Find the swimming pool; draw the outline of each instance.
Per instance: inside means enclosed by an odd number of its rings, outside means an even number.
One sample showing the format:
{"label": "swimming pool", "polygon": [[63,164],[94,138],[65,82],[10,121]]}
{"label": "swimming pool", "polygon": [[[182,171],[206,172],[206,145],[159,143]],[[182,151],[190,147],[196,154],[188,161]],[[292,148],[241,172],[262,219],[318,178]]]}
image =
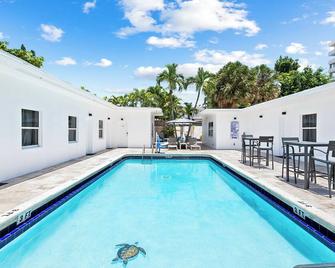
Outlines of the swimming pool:
{"label": "swimming pool", "polygon": [[120,163],[78,194],[0,250],[0,267],[122,267],[122,262],[112,262],[120,248],[114,245],[125,243],[132,244],[138,241],[138,246],[145,250],[146,256],[140,252],[136,257],[129,261],[127,267],[163,268],[168,267],[282,267],[292,267],[297,264],[331,262],[335,261],[334,252],[264,200],[237,179],[229,172],[212,161],[203,159],[155,159],[151,160],[129,159]]}

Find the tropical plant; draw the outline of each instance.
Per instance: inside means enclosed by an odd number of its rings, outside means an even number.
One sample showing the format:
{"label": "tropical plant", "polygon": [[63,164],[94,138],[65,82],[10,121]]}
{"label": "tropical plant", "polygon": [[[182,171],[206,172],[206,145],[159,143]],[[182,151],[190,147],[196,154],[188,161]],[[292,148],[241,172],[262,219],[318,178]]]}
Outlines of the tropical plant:
{"label": "tropical plant", "polygon": [[194,109],[198,108],[197,107],[200,95],[203,90],[206,83],[212,76],[213,78],[213,74],[207,71],[206,71],[201,67],[199,67],[196,76],[191,78],[190,77],[190,82],[194,84],[197,92],[197,96],[196,100],[194,104]]}
{"label": "tropical plant", "polygon": [[106,99],[115,105],[119,106],[140,107],[160,107],[163,112],[163,117],[166,119],[170,119],[171,111],[175,114],[179,116],[183,113],[181,102],[179,98],[172,94],[172,102],[171,97],[168,92],[161,87],[157,85],[144,89],[135,89],[131,92],[127,94],[119,96],[112,96]]}
{"label": "tropical plant", "polygon": [[171,120],[176,118],[175,110],[176,109],[172,108],[174,100],[173,96],[173,92],[177,90],[181,91],[183,89],[184,83],[184,79],[183,75],[179,74],[177,71],[177,64],[173,63],[174,64],[168,64],[165,66],[166,68],[164,71],[159,74],[158,75],[156,79],[157,85],[159,85],[160,86],[162,82],[166,82],[168,86],[167,88],[169,93],[169,99],[171,107],[171,111],[170,118]]}
{"label": "tropical plant", "polygon": [[291,58],[287,56],[283,57],[281,56],[276,60],[275,64],[274,69],[277,74],[283,73],[287,73],[291,71],[296,71],[300,68],[299,61],[296,59]]}
{"label": "tropical plant", "polygon": [[197,109],[193,107],[192,103],[189,103],[185,102],[184,105],[183,109],[183,113],[188,119],[192,119],[194,114],[197,113]]}
{"label": "tropical plant", "polygon": [[217,75],[215,92],[213,96],[217,108],[235,108],[247,106],[247,102],[246,98],[248,91],[252,85],[251,73],[249,67],[237,61],[238,62],[230,62],[220,69]]}
{"label": "tropical plant", "polygon": [[247,95],[249,105],[252,105],[267,101],[276,98],[280,95],[280,91],[278,83],[276,80],[274,71],[266,65],[262,64],[253,68],[250,70],[251,74],[250,78],[252,79],[252,85],[249,89]]}
{"label": "tropical plant", "polygon": [[8,48],[8,42],[4,41],[0,41],[0,49],[5,51],[39,68],[43,66],[44,60],[44,58],[42,57],[36,56],[36,54],[34,50],[27,50],[25,46],[22,44],[20,48],[21,49],[16,49]]}

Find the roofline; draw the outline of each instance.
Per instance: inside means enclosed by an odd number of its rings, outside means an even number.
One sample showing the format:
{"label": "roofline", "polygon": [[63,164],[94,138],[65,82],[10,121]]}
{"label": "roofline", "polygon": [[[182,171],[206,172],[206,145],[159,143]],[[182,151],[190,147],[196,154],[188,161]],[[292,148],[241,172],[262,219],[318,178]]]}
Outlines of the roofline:
{"label": "roofline", "polygon": [[335,82],[331,82],[326,84],[309,89],[304,90],[293,94],[281,97],[264,102],[247,107],[243,108],[243,110],[246,110],[254,107],[258,107],[272,103],[272,104],[277,103],[284,102],[284,101],[297,98],[301,96],[307,96],[321,93],[328,90],[335,89]]}
{"label": "roofline", "polygon": [[286,96],[278,98],[264,102],[247,107],[239,109],[224,109],[226,108],[220,109],[207,109],[199,113],[202,114],[208,114],[218,112],[244,111],[246,110],[264,106],[270,104],[274,104],[284,102],[293,99],[298,98],[301,96],[307,96],[317,94],[328,91],[329,90],[334,90],[335,92],[335,82],[332,82],[316,87],[302,91]]}
{"label": "roofline", "polygon": [[212,113],[221,112],[221,113],[224,112],[238,112],[244,109],[245,108],[239,108],[241,109],[235,108],[214,108],[212,109],[206,109],[200,112],[199,115],[204,115]]}
{"label": "roofline", "polygon": [[23,72],[26,74],[34,76],[39,76],[39,78],[48,83],[58,87],[64,90],[85,98],[98,103],[112,109],[119,108],[113,104],[103,100],[100,98],[75,86],[68,82],[62,80],[54,76],[35,66],[3,50],[0,50],[0,60],[2,56],[3,57],[10,60],[14,64],[20,64],[20,68],[14,68],[18,71]]}

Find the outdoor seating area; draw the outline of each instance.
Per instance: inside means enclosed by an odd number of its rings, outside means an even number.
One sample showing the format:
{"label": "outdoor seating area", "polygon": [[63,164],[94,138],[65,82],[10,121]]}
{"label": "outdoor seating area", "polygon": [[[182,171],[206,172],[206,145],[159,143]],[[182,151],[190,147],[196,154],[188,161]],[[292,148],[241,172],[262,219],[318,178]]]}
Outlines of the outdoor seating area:
{"label": "outdoor seating area", "polygon": [[[332,190],[335,190],[335,141],[324,142],[300,141],[298,137],[282,137],[281,141],[282,147],[282,155],[278,157],[281,161],[281,175],[277,174],[290,183],[291,174],[293,171],[294,182],[296,185],[300,175],[302,175],[303,183],[303,188],[306,190],[310,188],[310,181],[317,185],[317,178],[323,178],[327,180],[328,184],[328,194],[330,199],[332,196]],[[241,137],[242,142],[241,155],[241,162],[252,167],[263,168],[270,168],[270,161],[271,163],[271,169],[274,170],[274,160],[275,158],[273,150],[274,138],[273,136],[264,136],[254,137],[253,135],[244,133]]]}
{"label": "outdoor seating area", "polygon": [[186,141],[185,137],[180,137],[178,138],[174,137],[170,137],[166,139],[167,140],[161,139],[157,134],[155,145],[154,143],[155,152],[157,153],[161,153],[161,149],[176,150],[201,150],[201,146],[197,138],[193,137],[189,137],[187,141]]}

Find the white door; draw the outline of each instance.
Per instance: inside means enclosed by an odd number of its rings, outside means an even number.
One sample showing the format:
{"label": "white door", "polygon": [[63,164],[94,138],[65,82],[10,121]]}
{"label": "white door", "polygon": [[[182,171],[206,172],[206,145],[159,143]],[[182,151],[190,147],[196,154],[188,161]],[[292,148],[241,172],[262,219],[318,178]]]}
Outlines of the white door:
{"label": "white door", "polygon": [[128,147],[128,127],[127,122],[125,118],[121,118],[119,121],[119,130],[120,136],[118,137],[119,139],[119,143],[118,147]]}

